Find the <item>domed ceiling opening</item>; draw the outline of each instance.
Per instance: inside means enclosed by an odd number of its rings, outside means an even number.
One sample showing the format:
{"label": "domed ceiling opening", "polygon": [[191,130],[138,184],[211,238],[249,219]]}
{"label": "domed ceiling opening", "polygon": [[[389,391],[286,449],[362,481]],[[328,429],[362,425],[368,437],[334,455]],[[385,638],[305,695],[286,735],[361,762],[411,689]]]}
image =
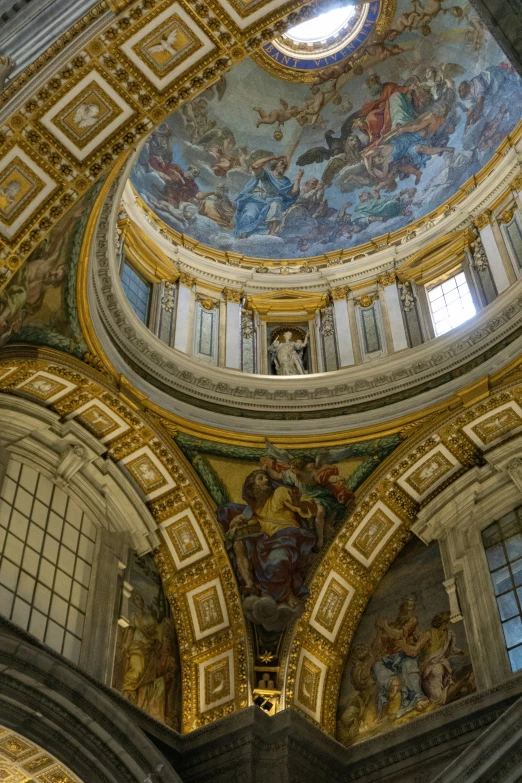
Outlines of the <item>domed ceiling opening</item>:
{"label": "domed ceiling opening", "polygon": [[[131,182],[145,204],[172,229],[193,239],[203,252],[230,251],[250,258],[271,259],[311,258],[332,251],[352,249],[376,237],[405,227],[439,207],[487,163],[503,139],[512,131],[521,117],[522,93],[520,80],[469,4],[459,4],[454,0],[400,1],[384,0],[358,6],[342,20],[339,8],[334,33],[319,43],[334,54],[315,53],[309,70],[300,67],[300,54],[283,53],[284,47],[315,45],[309,41],[294,41],[288,34],[269,44],[258,55],[235,66],[220,81],[172,115],[148,138],[132,171]],[[338,34],[345,37],[339,46],[335,43]]]}

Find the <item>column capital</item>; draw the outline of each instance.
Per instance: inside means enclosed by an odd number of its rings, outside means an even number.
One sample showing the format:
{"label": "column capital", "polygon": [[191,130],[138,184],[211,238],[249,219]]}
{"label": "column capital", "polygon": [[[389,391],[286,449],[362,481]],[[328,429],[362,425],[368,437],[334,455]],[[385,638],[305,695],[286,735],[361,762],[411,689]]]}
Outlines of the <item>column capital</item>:
{"label": "column capital", "polygon": [[492,212],[491,210],[486,210],[474,219],[474,223],[476,227],[480,230],[486,226],[491,222]]}
{"label": "column capital", "polygon": [[240,304],[244,294],[243,290],[239,289],[225,287],[223,290],[223,295],[226,302],[230,302]]}
{"label": "column capital", "polygon": [[511,189],[517,192],[519,192],[522,188],[522,172],[519,172],[510,184]]}
{"label": "column capital", "polygon": [[333,302],[346,299],[349,291],[349,286],[345,285],[331,288],[329,292]]}
{"label": "column capital", "polygon": [[377,282],[384,287],[394,284],[397,278],[395,271],[391,270],[377,277]]}
{"label": "column capital", "polygon": [[181,272],[179,278],[179,282],[186,287],[191,288],[197,283],[197,279],[193,276],[185,272]]}

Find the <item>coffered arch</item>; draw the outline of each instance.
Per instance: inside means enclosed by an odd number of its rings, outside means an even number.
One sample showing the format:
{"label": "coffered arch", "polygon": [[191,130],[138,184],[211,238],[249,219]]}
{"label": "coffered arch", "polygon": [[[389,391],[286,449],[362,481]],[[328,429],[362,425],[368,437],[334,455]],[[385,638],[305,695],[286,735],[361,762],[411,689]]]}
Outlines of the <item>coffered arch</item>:
{"label": "coffered arch", "polygon": [[[0,92],[0,176],[4,181],[15,168],[23,180],[23,199],[16,199],[0,216],[0,284],[2,288],[51,228],[94,183],[118,164],[120,159],[176,108],[218,80],[224,72],[293,23],[314,13],[316,2],[299,12],[303,0],[265,0],[229,3],[159,0],[102,0]],[[175,57],[159,64],[154,62],[146,50],[169,27],[183,29],[186,44]],[[76,130],[71,123],[79,104],[89,97],[98,107],[97,119]]]}
{"label": "coffered arch", "polygon": [[285,656],[281,661],[286,686],[285,707],[293,706],[330,734],[335,734],[337,702],[340,684],[352,638],[368,601],[392,562],[412,535],[411,531],[420,510],[439,493],[472,468],[483,463],[491,451],[513,439],[522,431],[522,388],[519,371],[511,367],[504,382],[491,376],[469,391],[470,396],[459,409],[436,413],[419,420],[416,431],[378,468],[357,494],[355,509],[335,538],[310,579],[311,597],[303,614],[285,641]]}
{"label": "coffered arch", "polygon": [[[119,388],[110,383],[106,375],[56,351],[13,346],[2,350],[0,358],[0,387],[2,391],[36,401],[59,415],[63,421],[72,420],[80,424],[99,440],[102,454],[116,463],[133,483],[139,496],[148,508],[157,526],[149,535],[167,596],[171,604],[179,640],[182,671],[182,732],[190,730],[249,705],[247,632],[236,583],[215,518],[214,508],[201,484],[172,439],[169,423],[143,410],[142,400],[120,379]],[[204,596],[207,611],[203,613],[198,605]]]}

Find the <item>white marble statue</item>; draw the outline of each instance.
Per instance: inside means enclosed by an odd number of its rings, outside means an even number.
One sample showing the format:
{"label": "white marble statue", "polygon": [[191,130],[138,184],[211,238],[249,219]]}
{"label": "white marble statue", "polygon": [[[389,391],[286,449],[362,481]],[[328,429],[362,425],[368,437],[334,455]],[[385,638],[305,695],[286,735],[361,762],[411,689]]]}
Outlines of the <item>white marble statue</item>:
{"label": "white marble statue", "polygon": [[288,331],[283,334],[284,341],[280,342],[279,337],[270,345],[269,351],[275,354],[275,366],[277,375],[299,375],[306,374],[303,364],[301,351],[307,346],[308,340],[308,332],[303,340],[292,340],[292,332]]}

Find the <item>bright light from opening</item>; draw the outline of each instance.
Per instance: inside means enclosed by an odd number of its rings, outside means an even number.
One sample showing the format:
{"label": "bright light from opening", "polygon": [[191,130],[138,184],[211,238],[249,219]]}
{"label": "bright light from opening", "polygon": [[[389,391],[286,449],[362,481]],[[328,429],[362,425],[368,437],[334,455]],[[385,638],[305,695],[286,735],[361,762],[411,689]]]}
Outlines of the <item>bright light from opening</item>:
{"label": "bright light from opening", "polygon": [[287,30],[286,35],[295,41],[301,43],[306,43],[322,41],[335,34],[345,25],[355,12],[353,5],[346,7],[336,8],[321,14],[298,25],[292,27]]}
{"label": "bright light from opening", "polygon": [[428,296],[436,335],[440,336],[463,323],[475,315],[476,311],[464,273],[460,273],[428,291]]}

